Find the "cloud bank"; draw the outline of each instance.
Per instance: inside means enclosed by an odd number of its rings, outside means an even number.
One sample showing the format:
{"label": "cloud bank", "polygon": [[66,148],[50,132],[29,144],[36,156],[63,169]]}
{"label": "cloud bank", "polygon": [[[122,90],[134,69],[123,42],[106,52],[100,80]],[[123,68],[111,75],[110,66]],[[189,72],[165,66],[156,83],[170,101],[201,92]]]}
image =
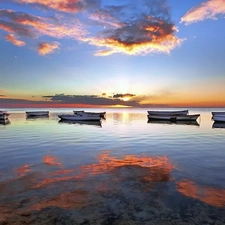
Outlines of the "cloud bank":
{"label": "cloud bank", "polygon": [[205,2],[204,2],[199,5],[192,8],[181,18],[181,22],[185,23],[186,25],[197,22],[202,21],[208,19],[216,19],[216,16],[220,14],[225,14],[225,1],[223,0],[209,0]]}
{"label": "cloud bank", "polygon": [[52,102],[67,104],[87,104],[92,105],[90,104],[97,105],[117,105],[134,106],[132,107],[140,106],[138,102],[134,101],[126,101],[126,102],[120,99],[111,98],[94,95],[73,95],[55,94],[57,95],[48,96],[44,96],[42,97],[49,100]]}
{"label": "cloud bank", "polygon": [[[27,107],[35,107],[39,106],[42,107],[50,107],[48,106],[55,107],[66,107],[64,106],[70,107],[83,106],[81,107],[90,106],[94,106],[98,107],[105,106],[105,107],[112,106],[121,105],[131,107],[141,107],[141,106],[137,101],[133,100],[128,101],[124,101],[121,99],[110,98],[96,95],[75,95],[55,94],[57,95],[43,96],[43,100],[39,101],[30,100],[26,99],[4,98],[0,98],[0,105],[2,105],[2,107],[22,107],[20,106]],[[4,95],[1,96],[4,97]]]}

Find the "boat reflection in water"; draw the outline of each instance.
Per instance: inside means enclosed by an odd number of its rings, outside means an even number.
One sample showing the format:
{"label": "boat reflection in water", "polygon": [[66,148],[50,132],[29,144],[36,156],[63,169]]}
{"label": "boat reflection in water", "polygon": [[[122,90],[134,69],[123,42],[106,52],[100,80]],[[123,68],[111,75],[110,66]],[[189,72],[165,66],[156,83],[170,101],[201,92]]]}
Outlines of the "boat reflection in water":
{"label": "boat reflection in water", "polygon": [[218,207],[224,207],[225,205],[225,189],[213,188],[205,186],[199,185],[192,181],[187,179],[184,179],[184,180],[177,182],[177,190],[183,195],[187,197],[191,197],[192,198],[197,199],[210,205]]}
{"label": "boat reflection in water", "polygon": [[74,125],[72,124],[77,125],[88,125],[93,126],[102,127],[101,121],[80,121],[64,120],[59,120],[58,122],[59,124],[63,124]]}
{"label": "boat reflection in water", "polygon": [[42,115],[38,116],[32,115],[27,115],[26,118],[27,120],[31,120],[42,119],[49,119],[49,115]]}
{"label": "boat reflection in water", "polygon": [[10,120],[6,119],[8,120],[1,120],[0,118],[0,125],[7,125],[11,124]]}
{"label": "boat reflection in water", "polygon": [[225,122],[214,122],[212,126],[212,128],[225,128]]}
{"label": "boat reflection in water", "polygon": [[167,125],[165,124],[172,125],[189,125],[196,126],[200,126],[198,122],[196,121],[176,121],[172,122],[174,121],[159,120],[148,120],[147,123],[156,124],[163,124]]}

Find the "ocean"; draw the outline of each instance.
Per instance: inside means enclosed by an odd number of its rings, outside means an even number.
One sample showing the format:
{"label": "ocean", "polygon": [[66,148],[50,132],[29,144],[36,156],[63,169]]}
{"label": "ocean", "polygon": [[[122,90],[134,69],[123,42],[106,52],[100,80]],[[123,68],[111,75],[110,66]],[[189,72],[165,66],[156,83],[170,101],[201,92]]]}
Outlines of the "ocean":
{"label": "ocean", "polygon": [[195,108],[188,109],[190,114],[202,114],[196,123],[185,123],[155,122],[147,120],[147,109],[114,108],[84,109],[88,111],[106,111],[106,118],[99,123],[65,123],[59,121],[58,114],[71,113],[73,109],[37,109],[41,110],[50,110],[50,115],[46,118],[26,118],[25,112],[33,109],[7,109],[10,114],[8,124],[0,123],[0,224],[116,224],[126,225],[135,224],[157,224],[161,225],[166,224],[225,224],[225,124],[214,123],[211,118],[211,111],[225,111],[225,109]]}

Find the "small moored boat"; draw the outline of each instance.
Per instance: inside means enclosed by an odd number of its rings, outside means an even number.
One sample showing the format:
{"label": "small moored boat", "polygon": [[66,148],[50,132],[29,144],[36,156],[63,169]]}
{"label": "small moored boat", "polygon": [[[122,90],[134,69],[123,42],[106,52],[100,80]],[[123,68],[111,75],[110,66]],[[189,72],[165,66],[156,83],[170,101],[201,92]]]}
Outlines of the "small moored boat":
{"label": "small moored boat", "polygon": [[147,111],[149,115],[157,115],[168,116],[183,115],[188,115],[188,110],[171,111],[160,111],[154,110],[156,111]]}
{"label": "small moored boat", "polygon": [[58,116],[61,120],[76,121],[100,121],[100,119],[101,119],[99,115],[95,116],[91,116],[76,114],[72,115],[68,114],[64,114],[62,115],[58,115]]}
{"label": "small moored boat", "polygon": [[30,117],[35,116],[33,117],[42,116],[49,116],[49,111],[29,111],[25,113],[27,114],[26,115]]}

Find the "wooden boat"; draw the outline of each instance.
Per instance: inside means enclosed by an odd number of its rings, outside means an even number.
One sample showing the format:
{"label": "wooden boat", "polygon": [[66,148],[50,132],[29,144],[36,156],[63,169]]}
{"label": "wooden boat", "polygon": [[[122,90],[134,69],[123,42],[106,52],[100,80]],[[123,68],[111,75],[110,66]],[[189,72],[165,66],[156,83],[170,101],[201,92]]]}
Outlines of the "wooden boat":
{"label": "wooden boat", "polygon": [[212,116],[225,116],[225,112],[212,112]]}
{"label": "wooden boat", "polygon": [[216,122],[225,122],[225,115],[214,115],[212,119]]}
{"label": "wooden boat", "polygon": [[34,116],[48,116],[49,115],[49,111],[28,111],[30,112],[26,112],[26,115],[31,117]]}
{"label": "wooden boat", "polygon": [[188,110],[171,111],[160,111],[154,110],[156,111],[147,111],[149,115],[163,115],[167,116],[172,115],[170,116],[181,115],[188,115]]}
{"label": "wooden boat", "polygon": [[104,117],[106,113],[107,112],[92,112],[78,111],[74,111],[73,110],[74,114],[78,114],[82,115],[85,114],[83,115],[93,116],[97,116],[97,115],[101,117]]}
{"label": "wooden boat", "polygon": [[84,114],[83,115],[77,114],[72,115],[68,114],[64,114],[62,115],[58,115],[58,116],[61,120],[76,121],[100,121],[100,119],[101,119],[99,115],[92,116],[88,116]]}
{"label": "wooden boat", "polygon": [[214,122],[212,128],[225,128],[225,122]]}
{"label": "wooden boat", "polygon": [[172,115],[174,116],[168,115],[150,115],[152,114],[148,115],[148,119],[151,120],[162,120],[177,121],[196,121],[197,119],[200,115],[201,114],[189,115],[176,115],[178,116]]}
{"label": "wooden boat", "polygon": [[57,123],[62,123],[72,125],[70,124],[81,125],[86,125],[95,126],[102,127],[101,122],[100,120],[96,121],[77,121],[63,120],[58,120],[60,121]]}
{"label": "wooden boat", "polygon": [[0,114],[0,120],[8,120],[8,118],[10,114],[5,111],[1,111]]}

